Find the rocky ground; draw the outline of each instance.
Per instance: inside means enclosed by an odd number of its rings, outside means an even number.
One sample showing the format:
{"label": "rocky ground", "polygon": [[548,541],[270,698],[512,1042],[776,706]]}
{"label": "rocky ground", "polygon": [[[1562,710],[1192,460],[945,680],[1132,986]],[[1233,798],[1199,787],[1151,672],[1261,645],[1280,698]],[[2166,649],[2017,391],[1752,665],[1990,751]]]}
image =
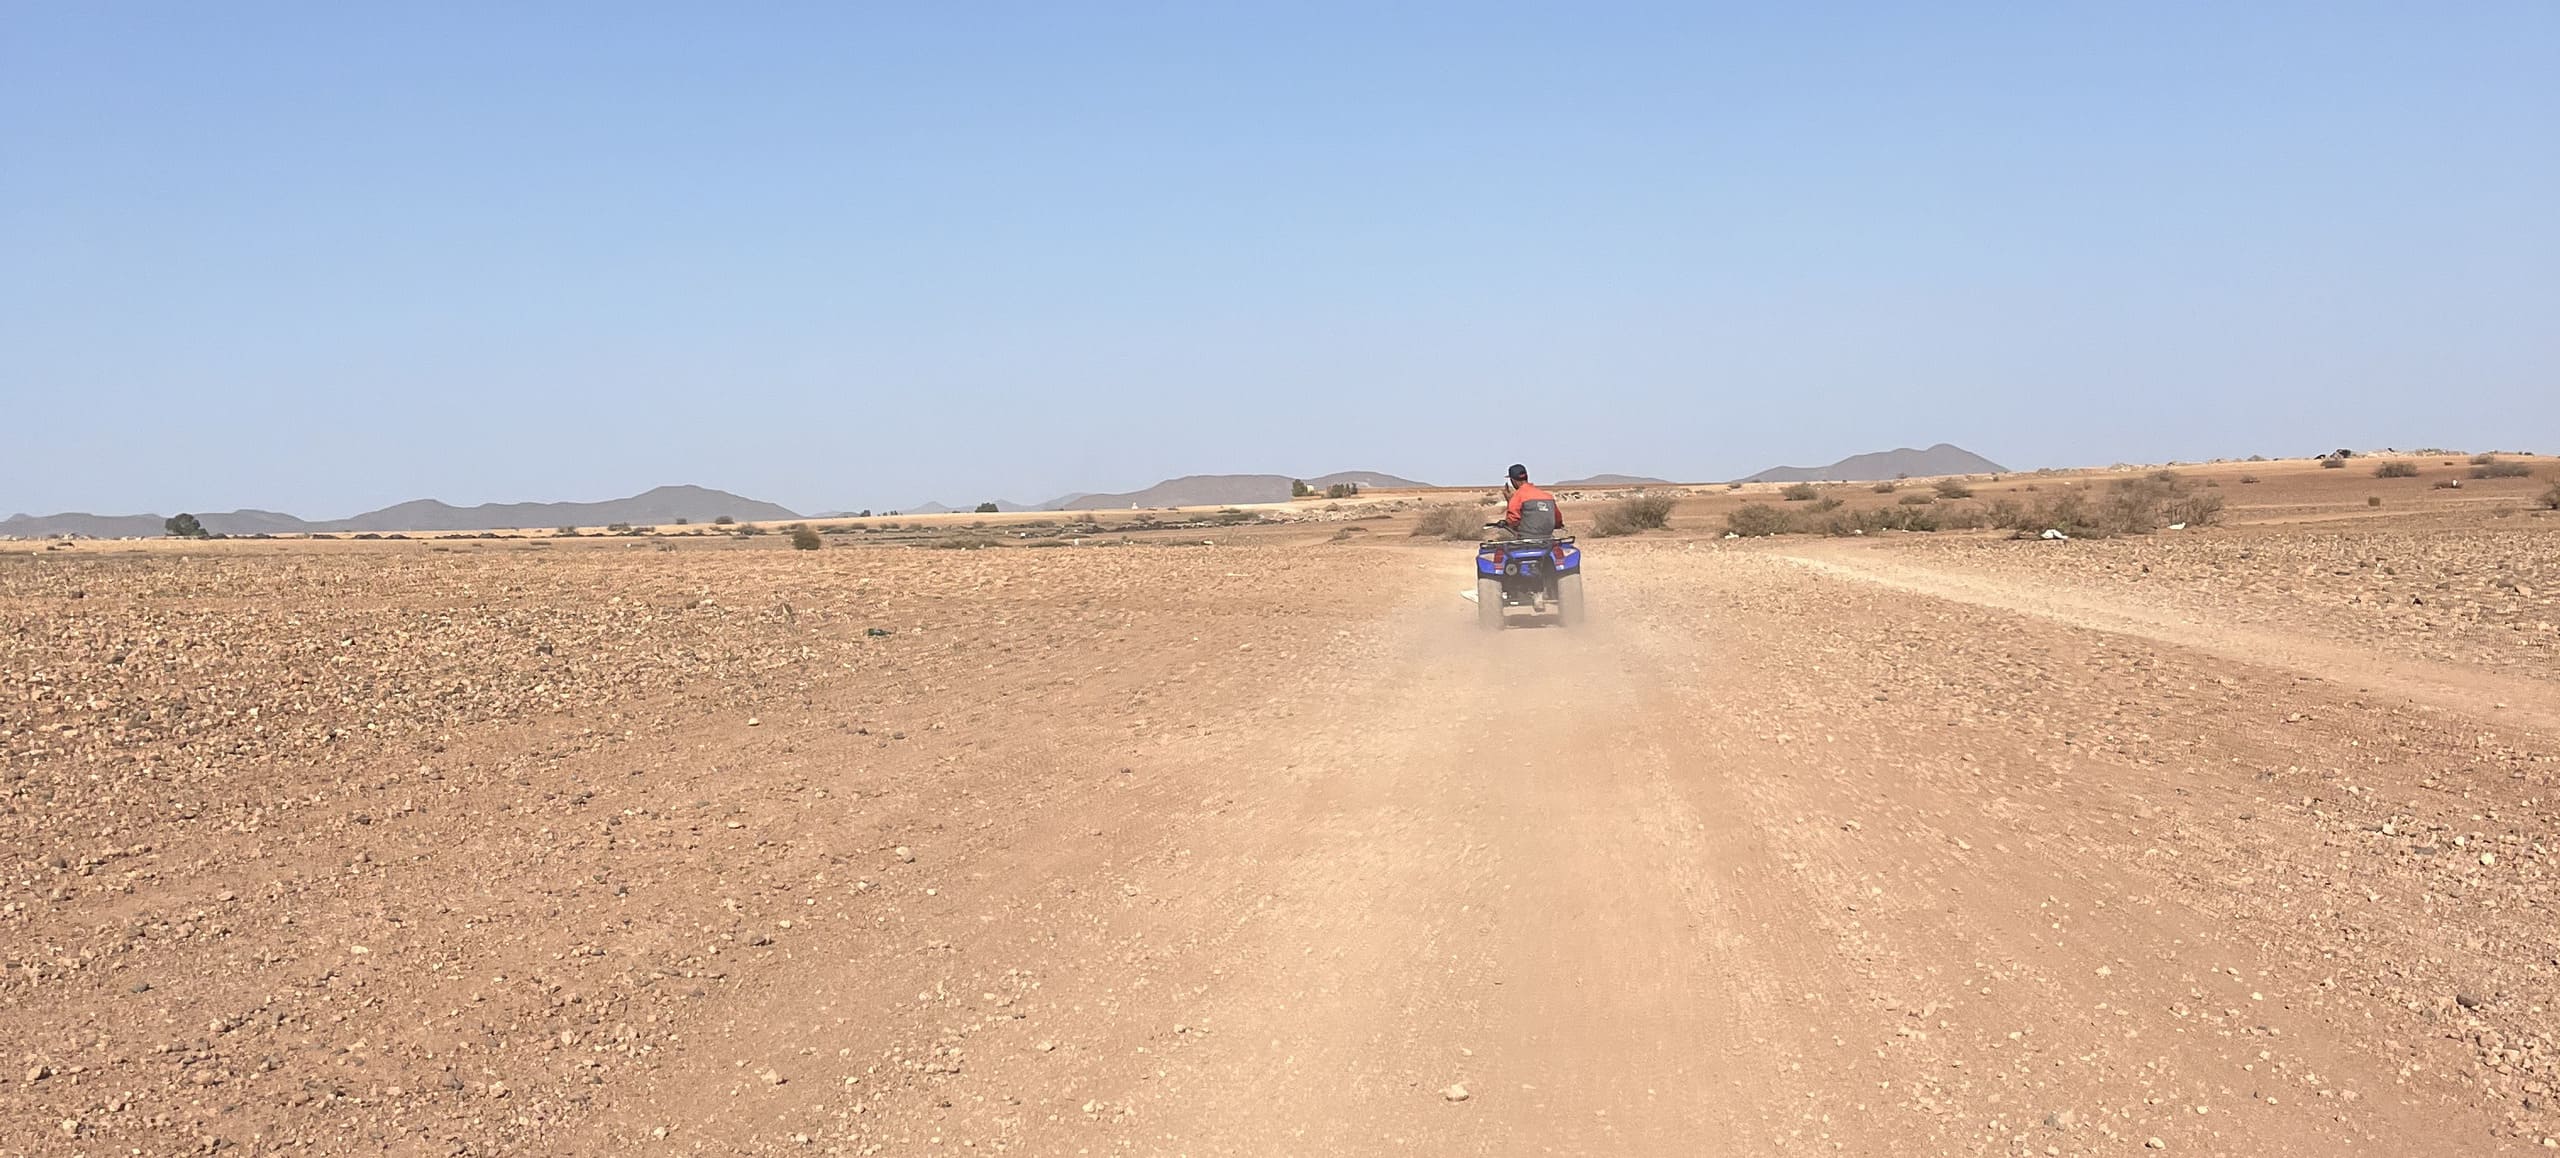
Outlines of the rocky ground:
{"label": "rocky ground", "polygon": [[2543,1149],[2555,1112],[2553,820],[2560,753],[2558,518],[2485,510],[2056,544],[1909,535],[1856,543],[1651,536],[1591,545],[1593,627],[1479,633],[1463,600],[1467,548],[1324,528],[1227,544],[988,550],[216,544],[203,550],[0,555],[0,1077],[0,1153],[1517,1153],[2470,1154]]}

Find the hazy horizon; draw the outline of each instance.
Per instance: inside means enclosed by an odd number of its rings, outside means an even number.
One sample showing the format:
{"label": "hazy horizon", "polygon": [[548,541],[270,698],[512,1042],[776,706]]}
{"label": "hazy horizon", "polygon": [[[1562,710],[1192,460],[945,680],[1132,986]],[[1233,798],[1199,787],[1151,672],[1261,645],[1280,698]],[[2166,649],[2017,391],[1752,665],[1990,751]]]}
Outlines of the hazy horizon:
{"label": "hazy horizon", "polygon": [[661,7],[19,9],[0,38],[0,411],[17,434],[0,472],[0,513],[274,510],[325,520],[402,502],[593,501],[686,482],[812,511],[1134,490],[1180,474],[1381,471],[1447,484],[1488,481],[1515,459],[1551,479],[1610,472],[1708,480],[1946,441],[2019,469],[2417,445],[2555,451],[2560,436],[2560,72],[2560,7],[2525,1],[2458,6],[2182,4],[2118,10],[1351,7],[756,12]]}

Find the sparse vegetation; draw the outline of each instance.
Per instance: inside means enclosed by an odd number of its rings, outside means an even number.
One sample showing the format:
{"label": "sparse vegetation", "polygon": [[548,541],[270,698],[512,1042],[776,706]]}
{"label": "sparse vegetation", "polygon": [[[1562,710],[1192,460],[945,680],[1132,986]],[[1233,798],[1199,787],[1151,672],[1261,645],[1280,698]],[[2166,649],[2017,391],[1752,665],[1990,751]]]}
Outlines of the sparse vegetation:
{"label": "sparse vegetation", "polygon": [[1882,494],[1894,493],[1898,488],[1898,484],[1893,481],[1879,481],[1872,486],[1873,493]]}
{"label": "sparse vegetation", "polygon": [[164,520],[164,530],[169,537],[196,539],[204,539],[210,536],[197,517],[190,513],[181,512]]}
{"label": "sparse vegetation", "polygon": [[2367,500],[2367,506],[2377,508],[2383,506],[2383,499],[2379,496],[2368,496]]}
{"label": "sparse vegetation", "polygon": [[1441,504],[1424,508],[1419,514],[1411,534],[1415,536],[1454,540],[1477,538],[1482,529],[1479,513],[1475,508],[1462,504]]}
{"label": "sparse vegetation", "polygon": [[2533,473],[2531,466],[2524,463],[2499,461],[2492,455],[2482,454],[2472,459],[2474,467],[2469,473],[2473,479],[2490,479],[2531,477]]}
{"label": "sparse vegetation", "polygon": [[1786,501],[1810,501],[1819,497],[1819,489],[1812,484],[1800,482],[1781,489],[1780,496]]}
{"label": "sparse vegetation", "polygon": [[1938,496],[1944,499],[1963,499],[1972,497],[1974,493],[1971,487],[1960,479],[1944,479],[1935,484],[1935,489]]}
{"label": "sparse vegetation", "polygon": [[724,514],[716,517],[713,521],[714,525],[721,526],[727,526],[734,525],[735,521],[733,517],[729,515]]}
{"label": "sparse vegetation", "polygon": [[1355,497],[1360,491],[1359,485],[1355,483],[1344,482],[1329,485],[1324,492],[1325,497],[1329,499],[1341,499]]}
{"label": "sparse vegetation", "polygon": [[2560,481],[2554,481],[2538,498],[2538,503],[2542,508],[2552,510],[2560,510]]}
{"label": "sparse vegetation", "polygon": [[2470,462],[2477,466],[2486,466],[2498,461],[2494,454],[2484,452],[2471,457]]}
{"label": "sparse vegetation", "polygon": [[2238,477],[2237,481],[2242,484],[2256,484],[2261,481],[2260,477],[2253,474],[2243,474]]}
{"label": "sparse vegetation", "polygon": [[555,534],[560,537],[579,537],[580,531],[576,526],[564,525],[556,529]]}
{"label": "sparse vegetation", "polygon": [[1676,500],[1672,495],[1639,495],[1603,505],[1593,519],[1593,534],[1599,537],[1613,537],[1666,527]]}
{"label": "sparse vegetation", "polygon": [[1898,500],[1899,504],[1905,506],[1924,506],[1933,504],[1936,500],[1929,494],[1913,493],[1904,495]]}
{"label": "sparse vegetation", "polygon": [[992,514],[999,513],[999,507],[994,501],[979,503],[975,508],[973,513],[982,514]]}
{"label": "sparse vegetation", "polygon": [[802,523],[789,528],[790,543],[793,549],[806,551],[817,550],[823,545],[823,539],[819,532]]}
{"label": "sparse vegetation", "polygon": [[2322,457],[2321,464],[2323,469],[2343,469],[2346,464],[2344,458],[2332,457]]}
{"label": "sparse vegetation", "polygon": [[2415,464],[2407,461],[2396,460],[2378,465],[2373,472],[2375,478],[2414,478],[2419,476],[2419,470]]}
{"label": "sparse vegetation", "polygon": [[2201,526],[2218,520],[2224,503],[2222,496],[2196,489],[2170,471],[2140,478],[2117,480],[2093,497],[2086,489],[2069,489],[2030,505],[2003,499],[1993,503],[1987,517],[1991,525],[2026,533],[2054,529],[2077,538],[2104,538],[2147,533],[2172,525]]}
{"label": "sparse vegetation", "polygon": [[1765,503],[1745,503],[1726,516],[1726,528],[1728,533],[1744,537],[1761,537],[1784,533],[1792,530],[1792,518],[1783,510]]}

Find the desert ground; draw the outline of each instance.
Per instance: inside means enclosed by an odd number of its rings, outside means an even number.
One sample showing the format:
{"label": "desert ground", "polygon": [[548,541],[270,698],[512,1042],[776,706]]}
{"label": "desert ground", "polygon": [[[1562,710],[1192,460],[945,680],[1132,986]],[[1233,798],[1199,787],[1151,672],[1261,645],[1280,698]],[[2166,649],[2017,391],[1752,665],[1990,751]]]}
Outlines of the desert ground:
{"label": "desert ground", "polygon": [[[1029,517],[934,516],[831,528],[815,552],[770,535],[3,545],[0,566],[0,1154],[706,1154],[2453,1155],[2544,1152],[2560,1120],[2560,515],[2534,505],[2560,469],[2445,488],[2464,460],[2429,455],[2415,479],[2295,461],[2179,467],[2228,500],[2219,525],[2107,540],[2025,541],[1994,531],[1724,539],[1724,516],[1775,488],[1686,487],[1666,530],[1586,540],[1589,625],[1476,628],[1468,544],[1406,533],[1429,503],[1483,501],[1463,491],[1065,525]],[[2098,483],[2124,470],[1976,479],[1976,500]],[[1569,524],[1607,495],[1565,495]],[[1843,484],[1850,506],[1900,499]]]}

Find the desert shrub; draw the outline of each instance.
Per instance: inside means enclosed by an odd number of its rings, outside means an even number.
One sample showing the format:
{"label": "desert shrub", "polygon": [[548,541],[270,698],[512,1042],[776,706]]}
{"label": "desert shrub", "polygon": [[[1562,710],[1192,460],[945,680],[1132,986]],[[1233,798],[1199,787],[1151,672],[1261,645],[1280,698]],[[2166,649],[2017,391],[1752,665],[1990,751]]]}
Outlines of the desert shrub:
{"label": "desert shrub", "polygon": [[555,534],[561,537],[577,537],[580,533],[577,527],[564,525],[556,529]]}
{"label": "desert shrub", "polygon": [[2383,499],[2379,496],[2368,496],[2367,501],[2368,506],[2377,508],[2383,506]]}
{"label": "desert shrub", "polygon": [[1667,495],[1641,495],[1602,505],[1594,518],[1593,528],[1595,536],[1610,537],[1666,527],[1676,499]]}
{"label": "desert shrub", "polygon": [[2432,485],[2432,489],[2446,490],[2459,489],[2461,485],[2461,480],[2447,477],[2435,480]]}
{"label": "desert shrub", "polygon": [[790,543],[794,550],[817,550],[823,545],[822,535],[813,529],[801,524],[790,529]]}
{"label": "desert shrub", "polygon": [[673,524],[677,526],[682,526],[689,525],[690,520],[686,517],[678,517],[673,520]]}
{"label": "desert shrub", "polygon": [[2483,455],[2472,460],[2477,464],[2469,473],[2473,479],[2523,478],[2531,476],[2533,472],[2530,465],[2523,463],[2496,461],[2493,456]]}
{"label": "desert shrub", "polygon": [[2116,481],[2092,497],[2084,490],[2069,490],[2028,506],[2001,499],[1985,515],[1991,525],[2028,533],[2054,528],[2076,538],[2101,538],[2148,533],[2172,524],[2199,526],[2217,521],[2223,506],[2223,497],[2195,488],[2173,475],[2166,481],[2155,475]]}
{"label": "desert shrub", "polygon": [[1925,506],[1933,504],[1936,500],[1933,496],[1926,494],[1914,493],[1904,495],[1898,500],[1899,504],[1905,506]]}
{"label": "desert shrub", "polygon": [[2560,510],[2560,481],[2556,481],[2538,497],[2538,503],[2543,509]]}
{"label": "desert shrub", "polygon": [[1424,508],[1418,517],[1411,534],[1417,537],[1428,537],[1453,540],[1478,538],[1482,521],[1477,510],[1463,504],[1442,504]]}
{"label": "desert shrub", "polygon": [[714,518],[713,524],[719,526],[729,526],[734,525],[735,521],[733,516],[724,514]]}
{"label": "desert shrub", "polygon": [[759,525],[750,523],[736,526],[736,534],[743,537],[757,536],[766,533],[766,529]]}
{"label": "desert shrub", "polygon": [[1810,501],[1819,497],[1819,490],[1813,484],[1800,482],[1783,488],[1779,493],[1785,501]]}
{"label": "desert shrub", "polygon": [[1896,483],[1892,481],[1879,481],[1872,486],[1873,493],[1882,494],[1894,493],[1898,488]]}
{"label": "desert shrub", "polygon": [[1945,479],[1934,485],[1939,497],[1947,499],[1961,499],[1973,497],[1974,491],[1960,479]]}
{"label": "desert shrub", "polygon": [[2481,453],[2471,457],[2470,462],[2474,465],[2486,466],[2497,461],[2495,455],[2490,453]]}
{"label": "desert shrub", "polygon": [[1733,482],[1726,484],[1726,489],[1738,491],[1744,488],[1745,484],[1741,482]]}
{"label": "desert shrub", "polygon": [[2243,474],[2238,477],[2238,482],[2245,485],[2252,484],[2256,484],[2261,481],[2259,477],[2253,474]]}
{"label": "desert shrub", "polygon": [[2416,464],[2405,461],[2393,461],[2378,465],[2373,472],[2375,478],[2414,478],[2420,476]]}
{"label": "desert shrub", "polygon": [[1764,503],[1745,503],[1726,516],[1726,528],[1729,533],[1744,537],[1759,537],[1789,532],[1793,529],[1791,516],[1781,509]]}
{"label": "desert shrub", "polygon": [[2345,459],[2334,457],[2325,457],[2321,459],[2322,469],[2343,469],[2346,464]]}

